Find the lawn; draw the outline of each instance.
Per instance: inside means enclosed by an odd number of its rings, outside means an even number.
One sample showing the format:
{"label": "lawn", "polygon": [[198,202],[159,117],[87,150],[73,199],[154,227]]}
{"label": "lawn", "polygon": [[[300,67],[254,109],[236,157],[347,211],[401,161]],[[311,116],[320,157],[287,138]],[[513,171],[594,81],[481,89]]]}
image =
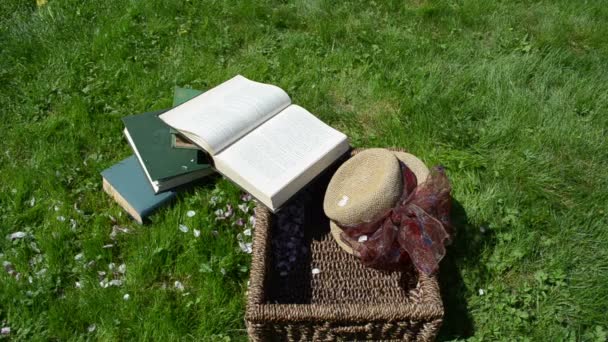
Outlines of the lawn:
{"label": "lawn", "polygon": [[[0,250],[0,325],[9,340],[246,340],[243,317],[250,256],[240,250],[236,236],[244,230],[235,220],[249,216],[238,209],[232,219],[218,220],[214,211],[242,203],[238,188],[216,176],[181,194],[173,205],[162,209],[143,227],[132,222],[102,190],[99,172],[132,153],[122,134],[121,116],[170,107],[174,85],[206,90],[237,74],[281,86],[298,103],[350,137],[353,147],[390,146],[406,148],[430,165],[444,164],[452,182],[457,238],[441,268],[441,280],[446,316],[440,340],[568,340],[605,341],[608,333],[608,111],[608,3],[604,1],[315,1],[52,1],[38,9],[34,1],[4,0],[0,2]],[[11,239],[15,232],[25,232],[25,237]]]}

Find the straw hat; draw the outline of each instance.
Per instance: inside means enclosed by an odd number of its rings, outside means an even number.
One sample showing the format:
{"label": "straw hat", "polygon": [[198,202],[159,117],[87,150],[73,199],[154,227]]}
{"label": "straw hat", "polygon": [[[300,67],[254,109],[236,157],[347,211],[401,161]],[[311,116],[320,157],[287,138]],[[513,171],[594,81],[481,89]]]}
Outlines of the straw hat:
{"label": "straw hat", "polygon": [[349,226],[367,222],[377,217],[387,210],[394,207],[401,195],[403,189],[402,174],[399,161],[403,162],[415,175],[419,184],[427,179],[430,171],[423,162],[412,154],[377,148],[363,150],[346,161],[334,174],[327,188],[323,204],[325,213],[330,220],[331,232],[336,242],[348,253],[353,254],[352,248],[342,241],[340,234],[342,230],[335,222],[343,226]]}

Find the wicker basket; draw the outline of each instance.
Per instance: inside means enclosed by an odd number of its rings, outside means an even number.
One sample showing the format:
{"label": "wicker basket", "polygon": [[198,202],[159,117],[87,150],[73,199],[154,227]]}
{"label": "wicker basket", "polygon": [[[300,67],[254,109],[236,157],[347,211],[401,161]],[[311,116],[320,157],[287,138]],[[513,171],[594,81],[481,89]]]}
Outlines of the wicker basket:
{"label": "wicker basket", "polygon": [[[437,279],[419,274],[412,268],[401,272],[383,272],[365,267],[358,262],[355,257],[344,252],[332,238],[329,232],[329,224],[322,210],[322,199],[332,171],[310,185],[312,199],[306,209],[305,236],[307,255],[296,262],[295,268],[287,275],[277,273],[272,254],[272,234],[277,228],[273,221],[275,216],[262,206],[257,206],[253,254],[246,317],[248,334],[252,341],[314,341],[391,340],[424,341],[433,340],[442,322],[443,310]],[[312,275],[314,267],[322,272]]]}

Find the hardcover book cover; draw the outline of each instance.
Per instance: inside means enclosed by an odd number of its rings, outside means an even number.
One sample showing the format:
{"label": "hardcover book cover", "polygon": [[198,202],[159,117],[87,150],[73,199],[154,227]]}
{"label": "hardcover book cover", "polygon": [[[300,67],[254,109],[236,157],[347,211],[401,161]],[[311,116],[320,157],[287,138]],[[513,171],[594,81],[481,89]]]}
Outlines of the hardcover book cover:
{"label": "hardcover book cover", "polygon": [[142,224],[144,218],[150,215],[153,211],[167,202],[173,199],[177,194],[173,191],[167,191],[156,195],[147,180],[141,167],[136,157],[132,155],[109,168],[101,172],[103,179],[103,189],[138,222]]}
{"label": "hardcover book cover", "polygon": [[157,111],[128,116],[122,119],[125,125],[125,133],[145,172],[151,182],[158,187],[157,191],[162,191],[162,182],[169,179],[195,173],[197,178],[213,173],[206,156],[202,151],[191,149],[180,149],[172,148],[172,138],[169,127],[157,117],[165,111]]}

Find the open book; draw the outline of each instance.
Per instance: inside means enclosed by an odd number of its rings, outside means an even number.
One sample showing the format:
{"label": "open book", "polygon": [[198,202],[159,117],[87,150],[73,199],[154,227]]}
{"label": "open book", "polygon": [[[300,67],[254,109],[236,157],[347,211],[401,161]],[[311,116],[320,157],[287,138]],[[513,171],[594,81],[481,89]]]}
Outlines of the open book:
{"label": "open book", "polygon": [[341,156],[349,149],[347,136],[325,124],[305,109],[296,105],[292,105],[289,96],[281,89],[275,86],[251,81],[239,75],[200,95],[164,113],[159,118],[210,154],[217,170],[250,193],[272,210],[276,210],[299,190]]}

